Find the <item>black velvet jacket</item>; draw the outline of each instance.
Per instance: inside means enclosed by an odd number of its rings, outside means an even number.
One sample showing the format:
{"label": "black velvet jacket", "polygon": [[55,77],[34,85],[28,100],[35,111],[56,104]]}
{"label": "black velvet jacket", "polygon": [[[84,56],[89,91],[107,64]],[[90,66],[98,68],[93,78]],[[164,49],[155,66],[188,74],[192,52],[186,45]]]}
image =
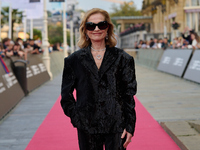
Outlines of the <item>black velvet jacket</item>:
{"label": "black velvet jacket", "polygon": [[[75,52],[65,59],[62,82],[61,95],[61,105],[63,109],[65,114],[71,118],[71,122],[75,128],[84,130],[92,134],[101,133],[111,133],[122,132],[125,128],[129,133],[133,134],[135,129],[136,116],[135,111],[135,102],[133,97],[136,93],[137,87],[135,73],[134,59],[124,51],[115,47],[110,48],[107,46],[102,63],[99,70],[96,65],[90,50],[90,47],[81,49]],[[76,100],[74,99],[73,92],[76,88]]]}

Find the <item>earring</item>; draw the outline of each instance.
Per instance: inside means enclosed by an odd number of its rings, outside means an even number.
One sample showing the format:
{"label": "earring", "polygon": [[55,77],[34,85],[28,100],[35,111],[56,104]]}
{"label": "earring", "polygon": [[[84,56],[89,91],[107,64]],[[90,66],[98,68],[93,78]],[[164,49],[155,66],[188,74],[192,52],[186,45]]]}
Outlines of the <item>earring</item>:
{"label": "earring", "polygon": [[108,34],[107,32],[106,39],[107,41],[108,39]]}
{"label": "earring", "polygon": [[86,41],[90,40],[89,39],[88,35],[86,33]]}

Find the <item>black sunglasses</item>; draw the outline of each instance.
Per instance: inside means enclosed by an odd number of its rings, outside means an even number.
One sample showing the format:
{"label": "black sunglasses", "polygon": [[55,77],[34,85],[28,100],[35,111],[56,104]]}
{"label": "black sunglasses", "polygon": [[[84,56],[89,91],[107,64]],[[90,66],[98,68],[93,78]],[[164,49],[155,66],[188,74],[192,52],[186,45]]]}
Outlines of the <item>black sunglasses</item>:
{"label": "black sunglasses", "polygon": [[96,30],[95,29],[97,25],[99,29],[102,30],[106,29],[108,26],[108,22],[106,21],[102,21],[96,24],[92,22],[86,22],[85,26],[86,24],[86,29],[90,31]]}

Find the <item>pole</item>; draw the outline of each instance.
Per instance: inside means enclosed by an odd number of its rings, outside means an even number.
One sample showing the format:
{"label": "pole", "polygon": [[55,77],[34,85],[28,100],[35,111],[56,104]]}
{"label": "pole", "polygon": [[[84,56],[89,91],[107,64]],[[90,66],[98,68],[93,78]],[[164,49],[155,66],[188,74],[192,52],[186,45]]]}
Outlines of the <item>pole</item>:
{"label": "pole", "polygon": [[12,8],[10,3],[9,8],[9,34],[8,36],[11,40],[12,36]]}
{"label": "pole", "polygon": [[1,41],[1,0],[0,2],[0,43]]}
{"label": "pole", "polygon": [[46,1],[47,0],[44,0],[43,3],[44,11],[43,9],[44,13],[43,22],[44,27],[43,25],[44,30],[43,45],[42,45],[44,50],[43,57],[43,61],[50,76],[50,77],[52,81],[52,77],[53,77],[51,72],[50,69],[50,60],[48,48],[49,44],[48,39],[48,32],[47,27],[48,23],[47,18]]}
{"label": "pole", "polygon": [[67,1],[63,2],[63,48],[64,58],[68,56],[67,47],[67,43],[66,28],[66,2]]}
{"label": "pole", "polygon": [[71,53],[75,52],[74,51],[74,46],[73,33],[73,20],[71,20],[70,23],[70,37],[71,49]]}
{"label": "pole", "polygon": [[33,19],[30,19],[30,38],[33,39]]}
{"label": "pole", "polygon": [[26,41],[26,25],[27,21],[26,16],[26,10],[24,10],[24,41]]}

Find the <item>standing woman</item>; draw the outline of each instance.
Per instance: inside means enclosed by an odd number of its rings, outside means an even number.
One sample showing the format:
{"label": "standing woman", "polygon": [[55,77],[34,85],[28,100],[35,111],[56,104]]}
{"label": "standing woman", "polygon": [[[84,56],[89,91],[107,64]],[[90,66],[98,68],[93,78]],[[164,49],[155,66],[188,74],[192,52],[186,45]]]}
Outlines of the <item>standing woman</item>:
{"label": "standing woman", "polygon": [[[103,150],[103,145],[105,145],[105,150],[122,150],[126,148],[131,141],[131,139],[134,133],[136,120],[134,95],[136,94],[136,83],[134,61],[133,57],[132,57],[122,50],[115,47],[116,41],[113,29],[114,27],[107,12],[101,9],[95,8],[87,12],[84,17],[80,26],[80,38],[78,45],[81,49],[75,52],[65,59],[62,82],[61,97],[61,105],[65,114],[71,118],[71,122],[78,131],[78,138],[80,150]],[[76,91],[76,101],[73,95],[74,88]]]}

